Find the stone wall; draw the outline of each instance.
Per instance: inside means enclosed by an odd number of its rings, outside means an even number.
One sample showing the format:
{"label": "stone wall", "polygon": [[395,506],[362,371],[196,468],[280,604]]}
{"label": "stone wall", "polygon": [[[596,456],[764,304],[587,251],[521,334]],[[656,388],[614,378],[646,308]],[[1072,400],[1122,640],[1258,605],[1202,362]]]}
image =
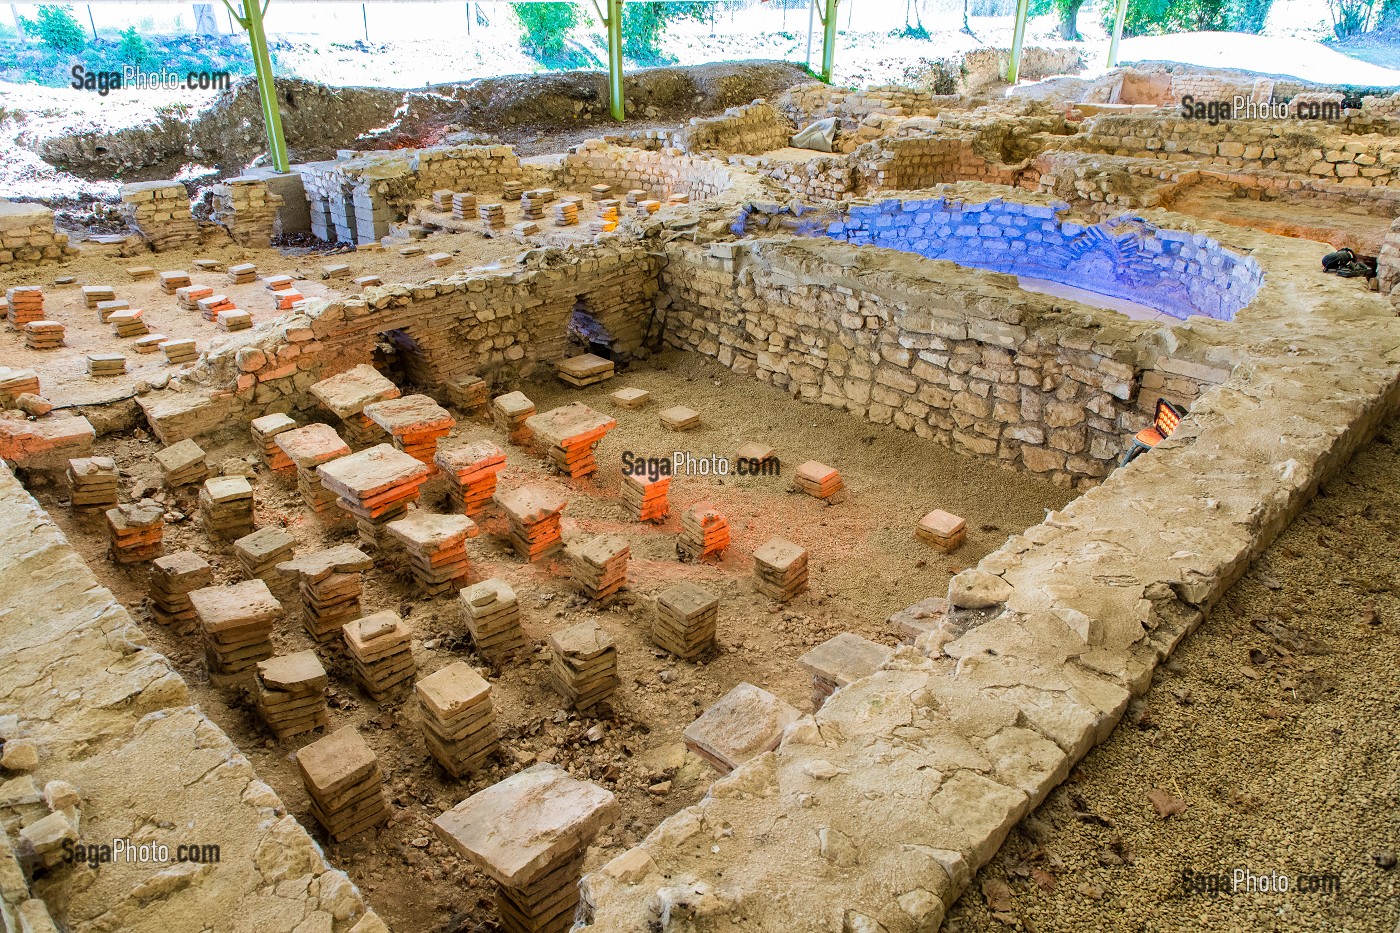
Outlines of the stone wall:
{"label": "stone wall", "polygon": [[1213,127],[1205,120],[1104,115],[1086,121],[1086,133],[1065,142],[1064,148],[1133,157],[1199,162],[1239,169],[1245,172],[1281,172],[1312,176],[1350,186],[1400,186],[1400,138],[1351,135],[1342,124],[1313,121],[1290,121],[1226,120]]}
{"label": "stone wall", "polygon": [[[1171,439],[952,579],[947,594],[953,609],[913,647],[901,648],[877,673],[837,691],[817,713],[791,724],[776,751],[755,757],[714,783],[703,800],[667,818],[639,844],[583,879],[588,933],[763,931],[931,933],[1009,833],[1119,721],[1131,699],[1147,691],[1155,670],[1322,484],[1400,408],[1400,363],[1391,357],[1400,325],[1389,303],[1346,280],[1316,277],[1310,243],[1162,216],[1150,218],[1239,244],[1268,271],[1257,301],[1232,325],[1206,321],[1167,329],[1172,342],[1201,337],[1239,359],[1224,384],[1206,390]],[[862,260],[849,280],[885,283],[891,278]],[[756,285],[743,293],[745,311],[755,303]]]}
{"label": "stone wall", "polygon": [[889,251],[874,252],[816,240],[777,240],[712,244],[706,249],[678,242],[668,246],[663,282],[672,302],[664,325],[668,343],[717,358],[722,364],[812,402],[843,408],[876,423],[890,423],[958,450],[1045,475],[1063,484],[1104,477],[1120,457],[1125,437],[1141,427],[1156,396],[1141,398],[1146,374],[1157,390],[1189,404],[1205,384],[1226,379],[1228,366],[1183,365],[1148,351],[1153,326],[1114,315],[1096,315],[1079,305],[1020,290],[1013,278]]}
{"label": "stone wall", "polygon": [[736,181],[736,174],[724,163],[713,159],[688,155],[678,149],[664,148],[654,151],[631,149],[614,146],[598,140],[590,140],[571,149],[564,159],[559,185],[580,191],[595,184],[613,185],[615,196],[620,197],[632,189],[643,189],[651,196],[663,199],[672,194],[684,194],[697,201],[716,197],[731,190]]}
{"label": "stone wall", "polygon": [[55,231],[53,211],[41,205],[14,202],[0,198],[0,273],[12,268],[29,267],[61,260],[68,251],[68,235]]}
{"label": "stone wall", "polygon": [[138,232],[153,250],[158,251],[198,247],[201,242],[199,223],[193,216],[188,192],[183,184],[169,180],[124,184],[120,190],[122,213],[130,227]]}
{"label": "stone wall", "polygon": [[[186,686],[60,532],[4,466],[0,464],[0,522],[11,531],[0,544],[0,716],[15,719],[4,738],[33,740],[39,748],[39,765],[30,775],[39,787],[55,779],[74,785],[80,796],[78,842],[95,845],[119,838],[175,846],[190,842],[219,846],[219,864],[110,862],[98,868],[64,864],[30,880],[29,895],[43,900],[62,930],[75,933],[121,930],[160,930],[169,933],[240,933],[255,930],[318,930],[324,933],[388,933],[344,872],[331,868],[320,849],[219,727],[190,705]],[[19,795],[7,795],[7,807],[35,809]]]}
{"label": "stone wall", "polygon": [[766,101],[759,100],[745,106],[730,109],[717,117],[693,119],[679,134],[678,147],[692,153],[741,154],[756,154],[787,146],[790,138],[796,129],[792,122]]}
{"label": "stone wall", "polygon": [[[600,245],[567,251],[540,249],[529,252],[521,265],[495,270],[478,270],[424,285],[371,287],[361,296],[336,301],[306,300],[298,312],[253,330],[233,335],[201,361],[188,380],[212,390],[226,416],[246,420],[267,413],[313,407],[305,391],[314,382],[369,360],[377,339],[384,336],[397,347],[413,383],[430,391],[466,376],[480,376],[495,386],[509,386],[535,368],[559,360],[567,354],[566,329],[574,304],[581,297],[595,318],[612,334],[617,351],[633,352],[641,345],[653,314],[660,258],[641,247]],[[214,418],[202,423],[213,430],[225,419]]]}

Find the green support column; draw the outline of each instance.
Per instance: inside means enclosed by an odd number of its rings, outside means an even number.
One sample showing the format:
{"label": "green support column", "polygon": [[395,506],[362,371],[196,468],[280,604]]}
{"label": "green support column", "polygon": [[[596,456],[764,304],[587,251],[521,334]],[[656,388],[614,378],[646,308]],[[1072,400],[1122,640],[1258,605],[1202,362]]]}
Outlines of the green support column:
{"label": "green support column", "polygon": [[1116,67],[1118,63],[1118,49],[1125,21],[1128,4],[1128,0],[1116,0],[1116,7],[1108,57],[1108,68]]}
{"label": "green support column", "polygon": [[260,7],[257,0],[243,0],[243,14],[239,13],[225,0],[231,16],[248,32],[269,148],[269,154],[274,170],[285,174],[289,169],[289,159],[280,119],[280,114],[269,48],[266,37],[263,22],[268,0]]}
{"label": "green support column", "polygon": [[825,13],[822,18],[824,29],[824,36],[821,77],[824,82],[830,84],[832,79],[837,31],[837,18],[838,0],[825,0]]}
{"label": "green support column", "polygon": [[610,111],[613,118],[620,122],[625,120],[622,65],[623,61],[621,24],[622,14],[622,0],[606,0],[607,15],[600,14],[607,29],[607,41],[609,64]]}
{"label": "green support column", "polygon": [[1028,16],[1029,0],[1018,0],[1016,10],[1011,56],[1006,76],[1007,83],[1014,85],[1018,82],[1026,25]]}

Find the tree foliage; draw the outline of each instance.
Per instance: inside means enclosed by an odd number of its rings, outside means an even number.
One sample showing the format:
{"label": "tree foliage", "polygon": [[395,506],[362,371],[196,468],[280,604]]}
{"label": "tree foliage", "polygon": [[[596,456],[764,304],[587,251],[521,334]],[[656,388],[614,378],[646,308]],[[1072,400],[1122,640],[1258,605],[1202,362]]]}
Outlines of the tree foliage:
{"label": "tree foliage", "polygon": [[623,4],[622,22],[621,26],[624,55],[635,62],[646,65],[666,63],[668,59],[661,53],[660,42],[670,24],[684,19],[703,20],[708,11],[704,3],[681,0],[672,0],[668,2]]}
{"label": "tree foliage", "polygon": [[23,23],[26,33],[38,34],[44,45],[57,51],[71,54],[82,50],[87,45],[87,32],[78,22],[69,6],[42,5],[36,9],[37,20],[24,19]]}
{"label": "tree foliage", "polygon": [[568,65],[567,35],[579,22],[578,6],[574,3],[560,2],[540,3],[512,3],[511,7],[521,26],[521,47],[527,53],[546,64]]}
{"label": "tree foliage", "polygon": [[[1256,33],[1262,30],[1273,0],[1129,0],[1123,31],[1124,36],[1151,35],[1214,30]],[[1114,3],[1106,3],[1103,12],[1103,21],[1106,28],[1111,30],[1113,23]]]}
{"label": "tree foliage", "polygon": [[118,47],[118,53],[124,63],[139,67],[146,64],[152,57],[151,48],[145,39],[136,30],[135,26],[130,26],[122,32]]}

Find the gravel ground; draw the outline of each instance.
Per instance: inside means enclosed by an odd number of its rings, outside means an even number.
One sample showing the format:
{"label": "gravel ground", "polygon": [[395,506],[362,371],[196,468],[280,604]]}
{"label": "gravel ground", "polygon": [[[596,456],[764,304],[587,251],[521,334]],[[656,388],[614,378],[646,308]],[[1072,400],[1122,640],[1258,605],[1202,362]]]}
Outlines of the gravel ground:
{"label": "gravel ground", "polygon": [[[1400,553],[1400,423],[1392,423],[1314,501],[1233,588],[1205,624],[1183,644],[1107,743],[1095,750],[1012,836],[950,912],[945,931],[1056,930],[1176,931],[1213,930],[1399,931],[1400,903],[1400,745],[1396,729],[1400,659]],[[1232,890],[1236,871],[1288,876],[1287,892]],[[1335,879],[1335,890],[1309,893],[1307,876]],[[1222,874],[1223,894],[1200,893]]]}

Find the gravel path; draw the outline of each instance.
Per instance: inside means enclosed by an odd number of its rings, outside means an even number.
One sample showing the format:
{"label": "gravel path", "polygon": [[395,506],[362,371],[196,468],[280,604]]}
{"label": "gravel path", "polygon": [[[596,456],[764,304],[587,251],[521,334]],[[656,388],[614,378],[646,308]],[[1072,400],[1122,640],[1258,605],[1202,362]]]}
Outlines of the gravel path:
{"label": "gravel path", "polygon": [[[1400,871],[1394,866],[1400,843],[1400,696],[1396,690],[1400,667],[1400,423],[1392,423],[1313,502],[1228,594],[1210,618],[1160,671],[1148,695],[1133,705],[1113,738],[1092,753],[1006,843],[950,912],[944,930],[954,933],[1006,930],[1291,930],[1400,932]],[[1237,869],[1259,876],[1288,875],[1288,891],[1231,891]],[[1307,875],[1340,889],[1309,894]],[[1225,892],[1205,893],[1218,875]]]}

